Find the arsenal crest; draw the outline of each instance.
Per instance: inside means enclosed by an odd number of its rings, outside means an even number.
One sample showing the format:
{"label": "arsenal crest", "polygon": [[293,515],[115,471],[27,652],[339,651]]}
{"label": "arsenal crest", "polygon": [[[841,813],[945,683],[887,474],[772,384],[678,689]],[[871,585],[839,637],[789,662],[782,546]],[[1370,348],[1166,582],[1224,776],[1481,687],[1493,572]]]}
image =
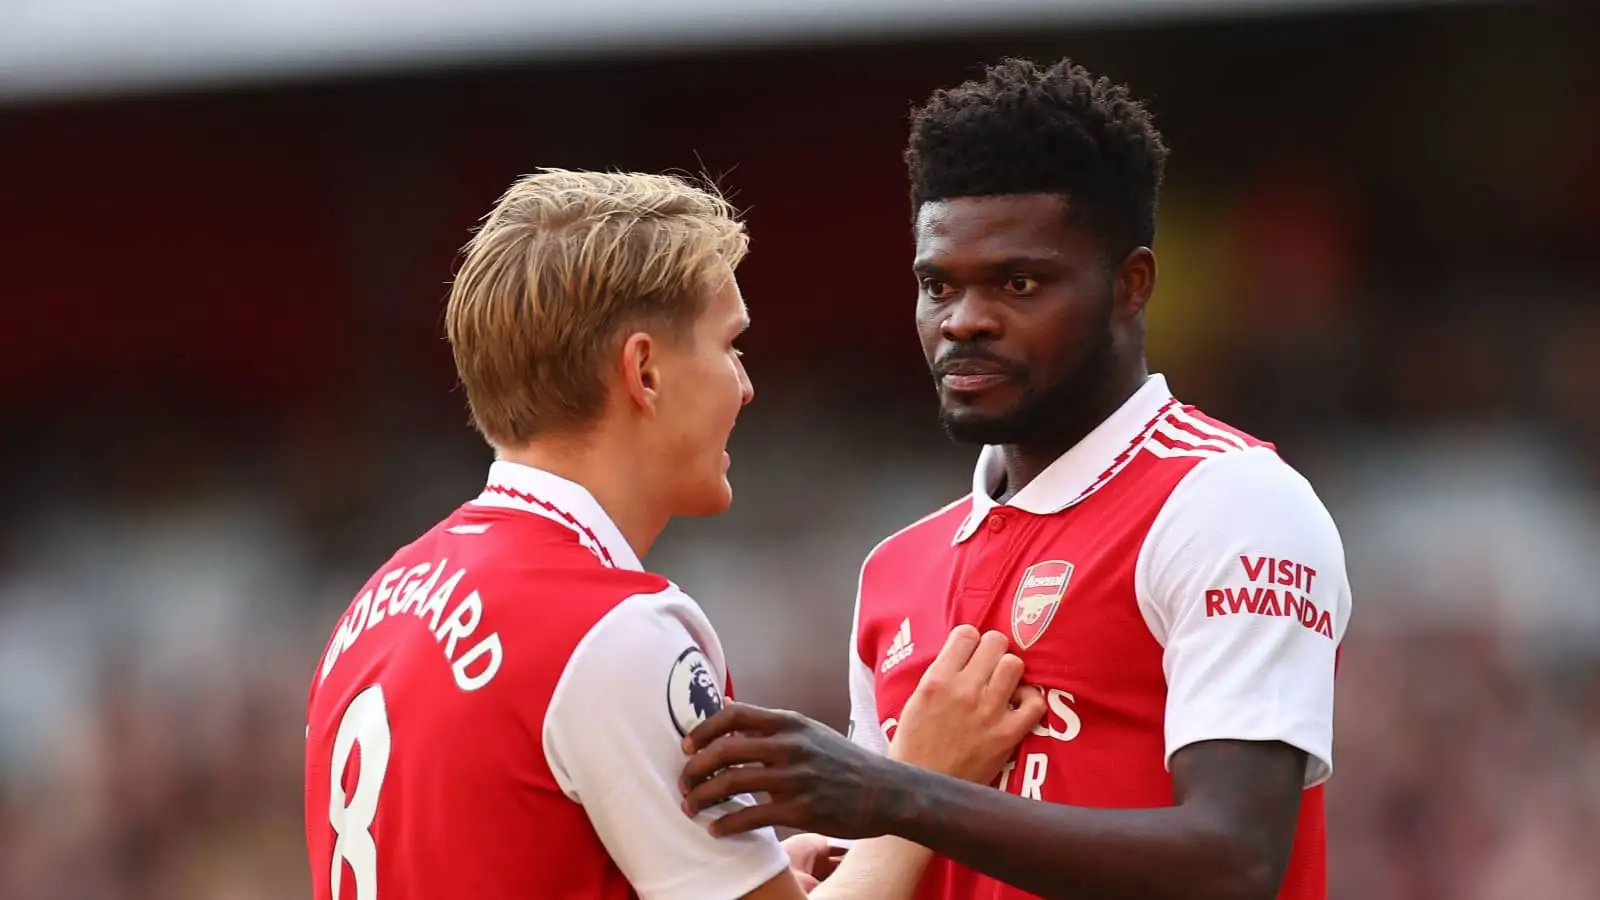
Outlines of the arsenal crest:
{"label": "arsenal crest", "polygon": [[1058,559],[1035,564],[1024,572],[1014,599],[1011,620],[1013,637],[1021,649],[1026,649],[1035,644],[1051,622],[1059,606],[1073,571],[1073,564]]}

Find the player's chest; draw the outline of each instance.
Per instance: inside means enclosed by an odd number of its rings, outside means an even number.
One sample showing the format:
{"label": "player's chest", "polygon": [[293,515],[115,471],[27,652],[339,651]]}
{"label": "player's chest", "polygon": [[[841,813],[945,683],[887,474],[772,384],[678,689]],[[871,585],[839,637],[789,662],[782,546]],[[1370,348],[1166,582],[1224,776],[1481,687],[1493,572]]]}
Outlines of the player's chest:
{"label": "player's chest", "polygon": [[1122,691],[1160,676],[1159,653],[1135,597],[1134,571],[1144,532],[1135,521],[1071,513],[1040,516],[1001,506],[986,515],[936,563],[909,570],[900,577],[863,586],[862,619],[859,646],[863,659],[873,665],[879,712],[890,713],[901,708],[954,626],[965,623],[1007,634],[1013,651],[1024,658],[1028,682],[1066,691]]}

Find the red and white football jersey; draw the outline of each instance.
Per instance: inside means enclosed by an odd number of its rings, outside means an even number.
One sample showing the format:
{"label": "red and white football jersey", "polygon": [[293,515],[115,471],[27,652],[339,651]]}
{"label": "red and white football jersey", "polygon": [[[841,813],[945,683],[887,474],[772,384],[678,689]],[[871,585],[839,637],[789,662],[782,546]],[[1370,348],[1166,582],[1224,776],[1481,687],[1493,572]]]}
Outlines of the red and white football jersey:
{"label": "red and white football jersey", "polygon": [[[995,783],[1000,789],[1042,801],[1098,808],[1163,807],[1174,803],[1168,762],[1185,745],[1210,739],[1279,740],[1307,751],[1306,790],[1282,899],[1321,900],[1327,896],[1322,783],[1331,774],[1335,659],[1352,608],[1342,545],[1334,523],[1308,482],[1280,459],[1271,447],[1177,402],[1157,374],[1105,422],[1002,506],[991,498],[1005,471],[995,447],[981,453],[971,494],[888,538],[869,555],[861,574],[851,658],[852,737],[880,752],[893,733],[897,717],[950,629],[962,622],[1007,633],[1026,664],[1025,680],[1044,688],[1048,712]],[[1032,896],[940,858],[930,868],[918,896],[927,900],[1012,900]]]}
{"label": "red and white football jersey", "polygon": [[683,814],[677,780],[683,766],[682,735],[720,706],[728,687],[724,656],[714,631],[696,602],[662,577],[646,573],[612,521],[583,487],[539,470],[497,461],[484,492],[396,555],[371,578],[342,618],[314,677],[307,713],[306,824],[315,900],[624,900],[698,900],[741,897],[787,868],[787,859],[771,830],[718,840],[705,827],[726,806],[692,819]]}

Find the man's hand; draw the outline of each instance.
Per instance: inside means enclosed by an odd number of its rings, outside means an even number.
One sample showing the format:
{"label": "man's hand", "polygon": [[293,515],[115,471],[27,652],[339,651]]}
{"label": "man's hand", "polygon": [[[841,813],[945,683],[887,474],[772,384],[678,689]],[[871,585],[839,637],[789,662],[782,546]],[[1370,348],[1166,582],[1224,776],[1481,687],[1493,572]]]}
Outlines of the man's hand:
{"label": "man's hand", "polygon": [[1036,688],[1019,684],[1024,665],[1018,656],[1008,653],[1009,639],[995,630],[981,636],[973,626],[963,625],[953,629],[938,657],[929,665],[901,714],[889,751],[890,758],[970,781],[986,784],[995,777],[1027,732],[1039,722],[1046,708],[1042,693]]}
{"label": "man's hand", "polygon": [[[767,793],[771,800],[724,815],[713,823],[712,832],[720,836],[778,824],[849,839],[884,834],[886,817],[898,806],[915,800],[914,791],[900,790],[906,780],[894,763],[855,745],[831,729],[798,714],[732,703],[697,727],[685,740],[685,751],[693,754],[683,771],[684,810],[691,815],[742,793]],[[1006,640],[997,633],[981,640],[975,628],[963,625],[954,630],[907,706],[909,717],[900,725],[890,754],[898,760],[980,782],[992,778],[1023,736],[1039,721],[1045,704],[1036,689],[1018,689],[1022,661],[1005,652]]]}
{"label": "man's hand", "polygon": [[684,811],[691,816],[743,793],[767,793],[771,800],[726,814],[711,823],[711,833],[721,836],[777,825],[848,838],[875,836],[875,807],[895,780],[894,763],[852,743],[837,732],[798,713],[766,709],[734,701],[702,723],[685,739],[685,751],[694,753],[684,768],[680,786],[685,795]]}
{"label": "man's hand", "polygon": [[781,842],[790,859],[790,869],[805,891],[809,893],[831,874],[837,867],[845,852],[844,848],[832,846],[827,837],[817,834],[802,833],[793,836]]}

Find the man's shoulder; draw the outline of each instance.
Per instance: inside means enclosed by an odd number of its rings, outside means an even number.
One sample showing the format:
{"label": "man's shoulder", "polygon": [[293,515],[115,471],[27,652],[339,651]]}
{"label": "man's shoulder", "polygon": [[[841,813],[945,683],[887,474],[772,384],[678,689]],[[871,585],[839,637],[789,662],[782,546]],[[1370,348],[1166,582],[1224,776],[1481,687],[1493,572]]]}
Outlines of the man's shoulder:
{"label": "man's shoulder", "polygon": [[529,630],[554,637],[562,633],[572,639],[583,637],[603,621],[665,614],[694,602],[666,578],[650,572],[616,568],[575,559],[525,565],[515,562],[491,567],[479,577],[477,589],[484,593],[486,612],[492,609],[504,626],[524,633]]}
{"label": "man's shoulder", "polygon": [[1247,486],[1264,482],[1281,483],[1284,478],[1299,479],[1299,474],[1279,454],[1275,444],[1187,404],[1173,406],[1152,422],[1140,452],[1127,470],[1136,474],[1132,479],[1115,479],[1136,492],[1155,491],[1156,507],[1165,506],[1177,495],[1193,493],[1197,487],[1204,486],[1203,492],[1212,496],[1235,485]]}
{"label": "man's shoulder", "polygon": [[1120,465],[1113,464],[1102,477],[1103,482],[1115,479],[1125,470],[1155,476],[1157,481],[1183,477],[1183,473],[1215,458],[1246,454],[1258,457],[1275,455],[1277,451],[1274,444],[1188,404],[1173,403],[1148,423],[1137,445],[1141,452],[1119,459]]}
{"label": "man's shoulder", "polygon": [[1193,464],[1185,469],[1174,492],[1180,500],[1187,495],[1201,495],[1215,499],[1239,492],[1250,494],[1286,489],[1298,493],[1309,488],[1309,482],[1293,465],[1282,457],[1274,443],[1205,413],[1193,405],[1183,405],[1174,408],[1153,435],[1149,448],[1155,456],[1186,461]]}
{"label": "man's shoulder", "polygon": [[[1280,455],[1275,446],[1236,429],[1231,430],[1238,440],[1224,448],[1170,454],[1171,460],[1186,456],[1187,465],[1175,470],[1172,479],[1162,480],[1167,486],[1143,549],[1148,551],[1157,544],[1181,552],[1231,536],[1242,540],[1247,536],[1274,535],[1281,538],[1290,529],[1337,549],[1342,545],[1330,512],[1308,477]],[[1210,419],[1216,430],[1229,427]]]}
{"label": "man's shoulder", "polygon": [[410,563],[428,563],[465,572],[464,580],[481,590],[492,590],[520,604],[535,598],[552,598],[561,602],[549,604],[552,608],[608,608],[634,595],[660,593],[672,586],[666,578],[650,572],[618,566],[608,555],[573,537],[573,530],[555,522],[513,510],[468,506],[447,517],[414,542],[401,549],[380,573]]}
{"label": "man's shoulder", "polygon": [[864,566],[877,567],[894,564],[898,560],[926,558],[927,554],[951,550],[954,537],[972,509],[972,497],[970,493],[918,519],[885,537],[867,555]]}
{"label": "man's shoulder", "polygon": [[536,633],[551,640],[577,639],[628,599],[641,595],[669,597],[675,590],[669,580],[654,573],[615,566],[576,541],[566,538],[562,528],[527,517],[466,517],[452,515],[391,555],[362,585],[338,621],[329,654],[330,664],[341,648],[390,617],[420,619],[426,626],[426,634],[402,629],[389,640],[434,639],[456,621],[499,632]]}
{"label": "man's shoulder", "polygon": [[1167,413],[1167,421],[1192,434],[1201,441],[1213,441],[1243,449],[1258,447],[1275,449],[1273,444],[1225,421],[1208,414],[1193,404],[1178,404]]}

